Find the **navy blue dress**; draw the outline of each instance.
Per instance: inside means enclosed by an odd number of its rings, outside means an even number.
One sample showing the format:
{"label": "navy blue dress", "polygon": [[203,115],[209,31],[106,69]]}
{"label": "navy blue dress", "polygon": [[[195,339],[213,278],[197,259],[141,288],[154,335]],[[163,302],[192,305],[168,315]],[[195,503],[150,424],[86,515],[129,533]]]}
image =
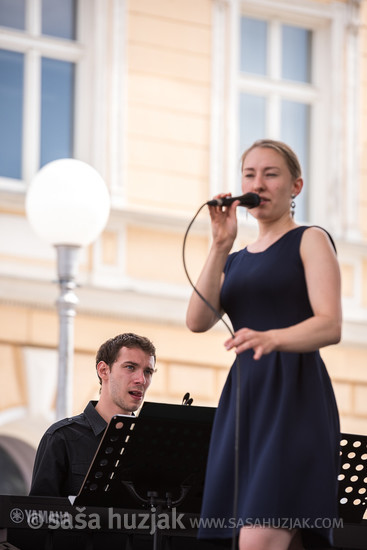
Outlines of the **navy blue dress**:
{"label": "navy blue dress", "polygon": [[[232,538],[234,522],[238,528],[251,524],[277,527],[310,529],[307,534],[318,533],[329,539],[331,522],[337,517],[337,480],[339,464],[339,417],[332,387],[327,371],[318,351],[306,353],[272,352],[257,361],[253,360],[253,349],[239,354],[240,368],[240,437],[239,452],[238,511],[237,522],[233,518],[234,480],[234,451],[237,373],[236,361],[232,366],[222,392],[213,427],[207,469],[201,518],[216,518],[223,526],[200,528],[199,538]],[[308,297],[304,272],[299,250],[302,236],[308,226],[301,226],[290,231],[263,252],[251,253],[246,248],[229,256],[225,268],[225,278],[221,295],[222,306],[231,320],[234,331],[246,327],[260,331],[291,326],[311,317],[313,313]]]}

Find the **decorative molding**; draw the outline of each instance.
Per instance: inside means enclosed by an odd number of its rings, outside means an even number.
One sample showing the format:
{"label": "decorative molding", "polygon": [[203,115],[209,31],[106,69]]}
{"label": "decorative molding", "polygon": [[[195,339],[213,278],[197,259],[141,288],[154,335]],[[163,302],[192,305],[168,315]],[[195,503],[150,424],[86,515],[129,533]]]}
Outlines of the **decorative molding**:
{"label": "decorative molding", "polygon": [[360,88],[361,75],[360,64],[360,32],[361,27],[360,10],[360,2],[357,0],[349,0],[348,4],[349,10],[349,21],[346,28],[346,147],[346,175],[347,189],[345,195],[345,226],[346,236],[352,239],[361,237],[359,222],[360,178],[360,161],[362,153],[360,147],[361,140],[360,135],[360,117],[359,115],[362,111]]}
{"label": "decorative molding", "polygon": [[22,348],[23,354],[25,378],[27,392],[28,414],[34,418],[48,418],[50,422],[55,419],[54,403],[57,383],[58,355],[57,351],[53,349],[47,349],[27,347]]}
{"label": "decorative molding", "polygon": [[125,174],[126,168],[126,145],[127,127],[126,104],[127,93],[126,88],[127,68],[126,53],[127,31],[127,13],[126,0],[113,0],[112,11],[110,18],[110,28],[112,28],[111,47],[111,82],[109,88],[109,111],[111,144],[108,155],[109,181],[112,195],[124,196],[124,190],[123,185],[126,180]]}
{"label": "decorative molding", "polygon": [[[0,411],[0,426],[2,426],[26,417],[27,412],[27,408],[25,407],[13,407],[15,408],[11,408]],[[0,429],[0,433],[1,435],[1,431]]]}
{"label": "decorative molding", "polygon": [[[155,283],[103,276],[94,276],[94,286],[80,282],[81,278],[78,278],[79,286],[76,291],[79,301],[76,314],[86,314],[100,317],[119,318],[131,318],[158,322],[184,324],[187,302],[191,291],[189,287],[177,286],[161,283]],[[2,291],[0,295],[0,304],[7,306],[33,308],[40,310],[54,311],[57,315],[55,302],[57,298],[58,291],[56,285],[49,281],[19,279],[12,277],[0,277]]]}

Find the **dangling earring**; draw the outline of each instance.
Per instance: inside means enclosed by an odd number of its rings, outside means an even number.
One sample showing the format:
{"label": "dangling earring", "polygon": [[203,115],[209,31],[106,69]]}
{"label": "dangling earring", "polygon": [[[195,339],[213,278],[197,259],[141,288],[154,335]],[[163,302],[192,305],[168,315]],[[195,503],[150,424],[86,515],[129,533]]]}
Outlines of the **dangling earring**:
{"label": "dangling earring", "polygon": [[292,197],[292,201],[290,207],[290,213],[293,220],[295,214],[295,210],[296,204],[294,200],[296,196],[297,195],[292,194],[291,199]]}

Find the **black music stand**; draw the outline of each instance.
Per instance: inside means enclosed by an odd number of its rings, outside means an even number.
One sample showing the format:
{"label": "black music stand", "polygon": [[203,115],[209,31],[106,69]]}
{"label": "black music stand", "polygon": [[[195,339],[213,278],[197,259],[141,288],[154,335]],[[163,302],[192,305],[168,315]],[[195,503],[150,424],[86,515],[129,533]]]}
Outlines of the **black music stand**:
{"label": "black music stand", "polygon": [[175,508],[181,511],[195,514],[200,512],[209,443],[215,409],[210,407],[188,406],[145,402],[138,417],[117,415],[111,419],[81,488],[73,504],[81,506],[100,506],[138,509],[156,507],[163,509]]}

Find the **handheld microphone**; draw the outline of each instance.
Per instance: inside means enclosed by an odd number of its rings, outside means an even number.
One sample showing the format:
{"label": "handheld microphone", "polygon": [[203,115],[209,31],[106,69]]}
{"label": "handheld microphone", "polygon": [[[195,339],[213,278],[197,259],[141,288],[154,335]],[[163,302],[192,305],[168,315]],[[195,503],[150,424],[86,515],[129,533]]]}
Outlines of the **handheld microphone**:
{"label": "handheld microphone", "polygon": [[240,200],[240,206],[246,207],[250,209],[256,207],[260,204],[260,199],[259,195],[251,192],[249,192],[241,196],[231,197],[226,197],[215,199],[209,200],[206,204],[210,206],[229,206],[235,201]]}

